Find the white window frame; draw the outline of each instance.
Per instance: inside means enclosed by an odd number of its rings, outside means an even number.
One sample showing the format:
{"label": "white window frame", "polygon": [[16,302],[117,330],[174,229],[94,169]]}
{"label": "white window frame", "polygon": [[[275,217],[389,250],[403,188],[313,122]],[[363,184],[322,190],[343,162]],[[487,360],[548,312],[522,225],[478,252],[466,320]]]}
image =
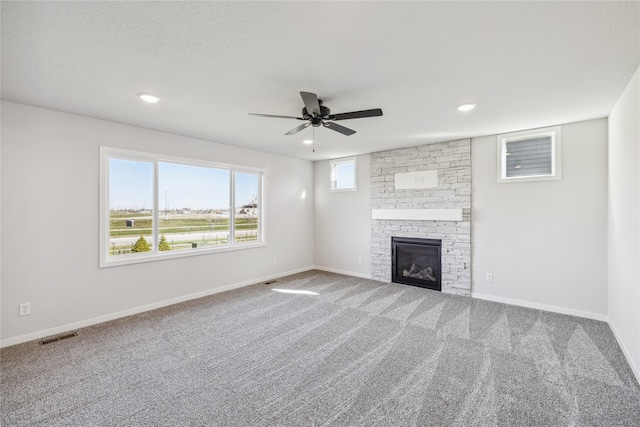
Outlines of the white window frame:
{"label": "white window frame", "polygon": [[[249,249],[266,246],[264,181],[266,173],[264,169],[171,156],[120,149],[100,146],[100,213],[99,264],[100,268],[177,258],[196,256],[213,253]],[[198,248],[193,250],[177,251],[159,251],[158,215],[159,209],[158,203],[159,185],[158,166],[160,162],[181,163],[187,165],[230,170],[230,218],[229,222],[230,238],[230,245]],[[132,254],[125,254],[114,257],[109,257],[110,227],[109,182],[109,161],[113,158],[117,159],[148,162],[153,164],[153,234],[155,243],[152,251],[148,252]],[[235,173],[247,173],[259,175],[258,186],[258,241],[249,243],[245,242],[234,243],[234,213],[235,198],[234,177]]]}
{"label": "white window frame", "polygon": [[[343,158],[330,160],[329,164],[330,180],[330,192],[336,192],[357,191],[357,183],[358,179],[357,166],[357,157],[349,157],[347,158]],[[345,188],[333,188],[333,181],[334,170],[336,166],[341,164],[345,164],[347,163],[353,163],[354,169],[354,183],[353,187]]]}
{"label": "white window frame", "polygon": [[[497,135],[497,183],[504,183],[542,181],[557,180],[561,180],[561,126],[550,127],[516,132],[505,134]],[[539,138],[540,137],[551,137],[552,149],[552,170],[550,174],[538,175],[532,175],[512,177],[506,177],[506,170],[507,158],[506,151],[507,143],[520,140]]]}

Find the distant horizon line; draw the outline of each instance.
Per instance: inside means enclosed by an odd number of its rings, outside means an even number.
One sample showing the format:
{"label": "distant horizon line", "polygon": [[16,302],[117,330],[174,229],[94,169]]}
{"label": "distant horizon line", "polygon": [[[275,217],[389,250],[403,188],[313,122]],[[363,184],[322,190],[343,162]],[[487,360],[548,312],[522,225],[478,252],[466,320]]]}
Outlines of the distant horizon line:
{"label": "distant horizon line", "polygon": [[[182,208],[162,209],[158,209],[159,212],[174,211],[183,211],[187,210],[194,211],[192,210],[203,211],[229,211],[230,209],[229,207],[221,208],[198,208],[184,207]],[[140,208],[135,207],[133,208],[110,208],[110,211],[139,211],[143,210],[152,212],[153,208],[142,207]],[[250,205],[245,205],[236,207],[236,209],[256,209],[258,208],[257,204],[252,204]]]}

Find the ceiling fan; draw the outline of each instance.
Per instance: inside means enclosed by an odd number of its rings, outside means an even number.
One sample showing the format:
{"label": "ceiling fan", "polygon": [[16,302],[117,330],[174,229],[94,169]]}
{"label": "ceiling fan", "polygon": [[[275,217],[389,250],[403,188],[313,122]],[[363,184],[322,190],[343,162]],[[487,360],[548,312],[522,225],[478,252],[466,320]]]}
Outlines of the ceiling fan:
{"label": "ceiling fan", "polygon": [[305,106],[302,110],[302,117],[250,113],[250,115],[274,118],[282,118],[302,120],[307,122],[300,125],[284,134],[287,135],[293,135],[310,126],[317,127],[322,126],[347,136],[354,134],[356,131],[340,125],[334,122],[341,120],[382,116],[383,114],[381,108],[335,114],[331,114],[330,109],[324,106],[322,100],[318,99],[317,94],[306,92],[300,92],[303,101]]}

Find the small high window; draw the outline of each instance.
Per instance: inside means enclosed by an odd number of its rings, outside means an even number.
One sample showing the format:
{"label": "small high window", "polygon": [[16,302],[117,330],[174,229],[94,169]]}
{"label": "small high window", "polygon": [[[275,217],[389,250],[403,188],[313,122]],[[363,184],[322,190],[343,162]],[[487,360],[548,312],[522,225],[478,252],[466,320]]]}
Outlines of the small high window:
{"label": "small high window", "polygon": [[333,160],[330,162],[331,174],[331,191],[357,191],[357,178],[356,157],[348,158]]}
{"label": "small high window", "polygon": [[498,135],[497,140],[498,164],[498,183],[546,180],[557,180],[561,178],[560,160],[561,144],[561,127],[546,128]]}

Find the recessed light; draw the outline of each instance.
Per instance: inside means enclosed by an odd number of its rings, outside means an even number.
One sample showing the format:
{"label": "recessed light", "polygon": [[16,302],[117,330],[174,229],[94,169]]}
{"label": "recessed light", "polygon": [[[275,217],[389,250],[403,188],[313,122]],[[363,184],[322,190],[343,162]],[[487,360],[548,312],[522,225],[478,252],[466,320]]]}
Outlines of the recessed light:
{"label": "recessed light", "polygon": [[140,93],[139,92],[138,97],[142,100],[149,103],[156,103],[160,101],[160,97],[159,96],[148,93]]}
{"label": "recessed light", "polygon": [[476,107],[476,104],[474,103],[465,103],[467,104],[462,104],[457,107],[458,110],[462,112],[464,112],[472,110]]}
{"label": "recessed light", "polygon": [[303,143],[306,144],[312,144],[313,142],[313,140],[307,139],[303,140]]}

